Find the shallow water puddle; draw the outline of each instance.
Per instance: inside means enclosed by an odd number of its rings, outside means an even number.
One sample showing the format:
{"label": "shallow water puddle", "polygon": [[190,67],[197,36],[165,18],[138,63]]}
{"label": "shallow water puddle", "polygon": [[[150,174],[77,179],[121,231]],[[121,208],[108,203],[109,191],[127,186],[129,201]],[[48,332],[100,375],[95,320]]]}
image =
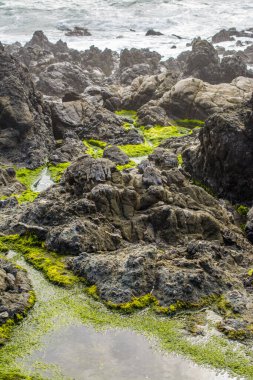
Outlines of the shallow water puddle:
{"label": "shallow water puddle", "polygon": [[37,192],[41,192],[47,189],[54,184],[54,182],[51,178],[51,176],[49,170],[46,168],[44,168],[41,173],[39,177],[34,183],[31,187],[31,190]]}
{"label": "shallow water puddle", "polygon": [[[61,369],[63,375],[76,380],[142,380],[146,379],[159,380],[194,380],[198,379],[207,380],[215,379],[218,380],[230,379],[226,374],[218,374],[211,370],[196,365],[182,357],[174,355],[167,355],[155,349],[145,337],[130,331],[124,330],[111,329],[104,332],[98,332],[94,328],[81,325],[73,325],[64,328],[45,337],[43,348],[33,353],[27,360],[26,365],[30,368],[37,362],[56,365]],[[48,369],[44,372],[44,376],[51,378],[50,371]]]}

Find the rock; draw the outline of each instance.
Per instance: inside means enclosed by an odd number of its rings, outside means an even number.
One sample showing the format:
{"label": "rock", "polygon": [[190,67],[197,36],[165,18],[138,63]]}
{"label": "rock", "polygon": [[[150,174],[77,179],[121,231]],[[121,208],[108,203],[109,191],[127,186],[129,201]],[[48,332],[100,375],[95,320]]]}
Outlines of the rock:
{"label": "rock", "polygon": [[220,67],[220,63],[217,51],[215,49],[207,40],[196,39],[193,43],[192,47],[192,51],[189,55],[186,61],[186,67],[184,73],[185,76],[192,76],[213,84],[219,83],[221,79]]}
{"label": "rock", "polygon": [[148,49],[139,49],[133,48],[129,50],[124,48],[121,52],[120,57],[120,67],[121,73],[124,69],[133,67],[134,65],[143,64],[148,64],[152,73],[157,70],[161,59],[161,55],[160,54],[156,52],[152,52]]}
{"label": "rock", "polygon": [[39,94],[36,93],[30,76],[26,68],[20,64],[17,60],[4,51],[0,51],[0,148],[0,158],[15,163],[17,163],[32,167],[36,167],[43,164],[47,159],[49,151],[53,146],[53,138],[50,119],[48,116],[47,110]]}
{"label": "rock", "polygon": [[248,213],[247,217],[247,221],[245,229],[246,235],[249,241],[253,244],[253,208],[251,208]]}
{"label": "rock", "polygon": [[184,76],[192,76],[203,80],[211,84],[216,84],[225,82],[229,83],[234,79],[239,76],[247,76],[248,74],[247,67],[242,58],[235,51],[233,56],[223,58],[221,64],[218,54],[218,52],[208,41],[199,39],[194,39],[192,46],[192,52],[187,56],[184,71]]}
{"label": "rock", "polygon": [[126,88],[123,93],[122,100],[122,107],[126,109],[138,110],[142,106],[147,103],[151,100],[159,99],[163,94],[171,89],[175,85],[179,78],[179,74],[170,71],[158,75],[150,76],[138,77],[132,82],[130,87]]}
{"label": "rock", "polygon": [[[249,247],[240,230],[231,221],[231,217],[218,201],[199,187],[192,185],[182,170],[177,169],[177,156],[167,150],[158,148],[146,163],[126,173],[117,171],[115,165],[107,159],[94,159],[86,155],[81,157],[68,168],[59,184],[43,193],[18,216],[19,224],[43,228],[46,247],[62,254],[69,254],[73,256],[69,264],[75,273],[84,277],[92,284],[96,284],[100,295],[105,301],[126,302],[133,296],[138,296],[152,292],[165,307],[179,300],[196,303],[201,297],[229,292],[235,283],[238,289],[242,289],[242,275],[249,266]],[[17,216],[11,222],[15,232]],[[231,270],[235,275],[231,279]],[[228,235],[231,241],[228,245]]]}
{"label": "rock", "polygon": [[65,139],[57,144],[56,147],[50,156],[50,162],[54,163],[55,164],[63,162],[69,162],[81,156],[85,153],[86,149],[86,148],[82,142],[78,138],[78,136],[73,136],[68,137],[68,133],[65,133],[64,138],[65,136]]}
{"label": "rock", "polygon": [[222,78],[224,82],[229,83],[235,78],[241,76],[247,77],[247,66],[239,56],[227,56],[229,57],[224,57],[221,62]]}
{"label": "rock", "polygon": [[139,125],[146,125],[144,126],[151,125],[155,125],[166,126],[170,125],[170,123],[169,119],[166,114],[165,110],[161,107],[157,106],[155,102],[150,101],[138,109],[137,115],[138,117],[138,121]]}
{"label": "rock", "polygon": [[224,197],[236,203],[247,202],[252,202],[253,180],[253,148],[252,150],[253,133],[252,110],[246,108],[244,111],[221,113],[216,114],[207,119],[206,123],[199,133],[199,145],[190,147],[183,152],[183,158],[186,170],[190,172],[193,178],[197,179],[204,183],[220,196]]}
{"label": "rock", "polygon": [[152,71],[149,65],[150,64],[142,63],[140,64],[136,64],[131,67],[132,68],[127,68],[122,71],[120,78],[121,83],[123,84],[130,85],[134,79],[140,76],[143,76],[152,74]]}
{"label": "rock", "polygon": [[146,36],[160,36],[164,34],[158,31],[152,30],[154,29],[150,29],[146,32]]}
{"label": "rock", "polygon": [[63,97],[66,94],[72,92],[78,93],[82,93],[87,86],[91,85],[88,74],[78,66],[67,62],[60,62],[48,66],[46,70],[40,74],[39,79],[36,85],[37,89],[42,92],[46,95]]}
{"label": "rock", "polygon": [[94,46],[91,46],[89,50],[84,51],[81,55],[81,59],[82,65],[86,68],[90,66],[91,67],[100,68],[106,76],[110,76],[112,73],[116,65],[116,62],[118,58],[118,54],[107,48],[103,51]]}
{"label": "rock", "polygon": [[176,117],[182,119],[197,119],[204,120],[211,115],[218,112],[225,112],[239,109],[245,102],[251,98],[253,81],[251,78],[239,77],[230,82],[232,84],[225,84],[211,85],[198,79],[192,78],[184,79],[180,81],[168,92],[159,100],[157,105],[165,109],[167,115]]}
{"label": "rock", "polygon": [[129,157],[121,150],[116,146],[108,146],[110,147],[106,147],[103,153],[103,158],[106,158],[110,160],[118,165],[124,165],[129,163]]}
{"label": "rock", "polygon": [[[15,315],[25,313],[30,306],[29,301],[30,295],[29,293],[32,289],[30,281],[25,271],[18,269],[12,264],[5,260],[6,259],[1,258],[0,261],[0,326],[5,323],[7,319],[11,319],[15,317]],[[0,338],[0,344],[4,344],[4,339]]]}
{"label": "rock", "polygon": [[3,197],[8,197],[12,195],[13,194],[17,194],[23,191],[26,188],[21,183],[17,181],[15,177],[16,175],[15,170],[12,168],[1,168],[0,166],[0,198]]}
{"label": "rock", "polygon": [[231,32],[228,31],[224,29],[222,29],[222,30],[215,34],[212,38],[212,43],[216,43],[215,44],[228,41],[234,41],[235,39],[235,38],[231,36]]}
{"label": "rock", "polygon": [[66,36],[91,36],[91,34],[88,30],[88,29],[81,27],[75,26],[73,30],[70,30],[65,33]]}
{"label": "rock", "polygon": [[135,130],[125,130],[122,125],[121,119],[113,113],[100,106],[96,106],[85,100],[77,101],[51,104],[52,122],[55,139],[60,139],[64,138],[65,134],[70,131],[75,132],[81,140],[86,139],[98,139],[115,145],[134,144],[143,143],[143,137]]}

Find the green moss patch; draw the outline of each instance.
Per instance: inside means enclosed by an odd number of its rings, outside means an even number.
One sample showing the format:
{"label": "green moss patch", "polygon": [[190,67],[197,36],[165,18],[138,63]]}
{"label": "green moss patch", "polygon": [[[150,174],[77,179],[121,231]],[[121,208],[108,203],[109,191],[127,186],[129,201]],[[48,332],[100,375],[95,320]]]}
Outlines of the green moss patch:
{"label": "green moss patch", "polygon": [[154,127],[147,129],[145,127],[141,127],[142,130],[145,138],[148,140],[156,147],[161,144],[161,142],[165,141],[166,139],[180,137],[193,133],[190,129],[182,127],[176,126],[164,126],[166,127],[160,126],[154,126]]}
{"label": "green moss patch", "polygon": [[242,205],[236,205],[235,207],[237,212],[242,216],[246,217],[249,211],[249,207]]}
{"label": "green moss patch", "polygon": [[102,158],[103,156],[103,152],[106,145],[104,145],[105,143],[101,141],[97,140],[83,140],[83,143],[86,148],[87,148],[86,153],[87,154],[96,159],[97,158]]}
{"label": "green moss patch", "polygon": [[137,112],[132,110],[119,110],[121,111],[116,111],[115,114],[119,116],[125,117],[133,120],[133,121],[137,119]]}
{"label": "green moss patch", "polygon": [[120,149],[130,157],[139,157],[146,156],[152,153],[154,149],[152,146],[147,143],[142,143],[144,144],[130,145],[132,144],[118,146]]}
{"label": "green moss patch", "polygon": [[59,182],[62,176],[66,170],[70,165],[72,163],[68,162],[64,162],[66,163],[60,163],[55,165],[51,164],[48,165],[48,169],[50,173],[52,180],[57,183]]}
{"label": "green moss patch", "polygon": [[135,161],[131,161],[127,164],[123,165],[118,165],[116,166],[117,170],[122,171],[128,169],[132,169],[130,168],[136,167],[136,163]]}
{"label": "green moss patch", "polygon": [[204,121],[195,119],[179,119],[175,120],[175,121],[178,126],[179,126],[192,129],[197,128],[203,127],[205,123]]}
{"label": "green moss patch", "polygon": [[39,177],[44,168],[44,166],[41,166],[41,167],[34,169],[20,168],[16,168],[16,176],[17,180],[29,189],[32,185]]}
{"label": "green moss patch", "polygon": [[39,241],[36,237],[32,236],[27,236],[12,235],[8,236],[0,236],[0,252],[5,252],[9,250],[13,250],[22,253],[27,261],[33,265],[36,269],[41,270],[48,280],[55,284],[62,286],[71,286],[75,283],[79,281],[77,277],[73,275],[72,271],[67,270],[66,265],[64,261],[64,257],[60,257],[60,256],[53,252],[48,251],[44,248],[43,243]]}

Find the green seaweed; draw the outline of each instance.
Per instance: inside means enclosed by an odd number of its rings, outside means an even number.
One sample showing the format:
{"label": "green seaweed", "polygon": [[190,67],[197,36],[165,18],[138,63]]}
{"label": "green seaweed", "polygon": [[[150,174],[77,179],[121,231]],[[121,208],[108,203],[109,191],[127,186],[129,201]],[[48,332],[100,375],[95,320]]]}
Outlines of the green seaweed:
{"label": "green seaweed", "polygon": [[177,158],[178,160],[178,165],[181,166],[183,165],[183,159],[182,154],[178,154]]}
{"label": "green seaweed", "polygon": [[249,207],[248,207],[244,205],[236,205],[235,207],[237,212],[242,216],[246,217],[249,211]]}
{"label": "green seaweed", "polygon": [[136,167],[136,162],[134,161],[130,161],[130,162],[124,165],[118,165],[116,166],[117,170],[122,171],[128,169],[130,169]]}
{"label": "green seaweed", "polygon": [[132,110],[119,110],[121,111],[116,111],[115,114],[119,116],[126,117],[130,119],[135,120],[137,119],[137,112]]}
{"label": "green seaweed", "polygon": [[203,127],[205,123],[204,121],[196,119],[178,119],[174,121],[176,122],[176,124],[182,127],[193,129],[197,127],[198,128]]}
{"label": "green seaweed", "polygon": [[50,164],[48,165],[48,169],[50,173],[52,180],[57,183],[59,182],[62,176],[66,170],[70,165],[72,163],[68,162],[63,162],[65,163],[61,163],[54,165],[55,164]]}
{"label": "green seaweed", "polygon": [[103,141],[100,140],[90,139],[86,141],[89,142],[87,143],[93,146],[98,147],[102,149],[104,149],[107,145],[107,143]]}
{"label": "green seaweed", "polygon": [[54,252],[49,251],[44,248],[43,242],[39,241],[35,236],[29,235],[22,236],[18,235],[11,235],[7,236],[0,236],[0,252],[5,252],[9,250],[17,251],[22,253],[27,261],[33,265],[36,269],[41,270],[48,280],[55,284],[62,286],[71,286],[75,283],[79,281],[77,277],[73,275],[72,271],[67,270],[66,265],[64,262],[64,257],[61,257]]}
{"label": "green seaweed", "polygon": [[141,127],[141,129],[143,133],[145,138],[152,143],[155,147],[159,146],[162,142],[170,138],[172,138],[181,137],[193,133],[190,129],[182,127],[176,126],[160,126],[156,125],[155,127],[149,128]]}
{"label": "green seaweed", "polygon": [[140,157],[148,155],[152,153],[154,149],[153,147],[146,142],[142,144],[131,145],[131,144],[117,146],[130,157]]}
{"label": "green seaweed", "polygon": [[[83,140],[83,143],[86,148],[87,148],[85,153],[96,159],[98,158],[102,158],[103,156],[104,146],[102,149],[102,147],[98,145],[94,145],[94,143],[90,143],[91,140]],[[99,140],[93,140],[93,142],[96,141],[96,142]]]}
{"label": "green seaweed", "polygon": [[41,167],[35,169],[21,168],[15,168],[16,172],[16,176],[17,180],[25,186],[26,186],[27,189],[31,189],[30,188],[34,182],[38,179],[45,166],[41,166]]}

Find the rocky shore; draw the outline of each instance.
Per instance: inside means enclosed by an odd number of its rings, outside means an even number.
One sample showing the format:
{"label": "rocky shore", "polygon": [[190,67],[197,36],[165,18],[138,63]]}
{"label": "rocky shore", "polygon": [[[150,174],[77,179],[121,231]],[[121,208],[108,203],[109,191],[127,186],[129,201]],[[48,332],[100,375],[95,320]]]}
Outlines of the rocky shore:
{"label": "rocky shore", "polygon": [[[102,51],[94,46],[85,51],[72,50],[62,40],[53,45],[41,31],[36,31],[28,44],[0,45],[0,251],[5,253],[10,249],[19,250],[29,262],[46,274],[47,278],[60,285],[68,285],[80,278],[86,281],[89,293],[112,309],[129,311],[154,304],[157,312],[169,317],[183,311],[211,308],[221,315],[222,320],[216,327],[231,339],[253,340],[253,213],[252,209],[253,171],[253,73],[249,65],[253,64],[253,46],[247,46],[243,52],[221,50],[213,45],[232,38],[248,35],[249,31],[240,32],[229,28],[212,37],[212,43],[197,37],[192,43],[191,50],[164,61],[158,53],[143,49],[125,49],[119,54],[107,49]],[[0,259],[0,324],[26,310],[31,287],[26,275]],[[55,185],[44,187],[41,193],[35,190],[44,169]]]}

